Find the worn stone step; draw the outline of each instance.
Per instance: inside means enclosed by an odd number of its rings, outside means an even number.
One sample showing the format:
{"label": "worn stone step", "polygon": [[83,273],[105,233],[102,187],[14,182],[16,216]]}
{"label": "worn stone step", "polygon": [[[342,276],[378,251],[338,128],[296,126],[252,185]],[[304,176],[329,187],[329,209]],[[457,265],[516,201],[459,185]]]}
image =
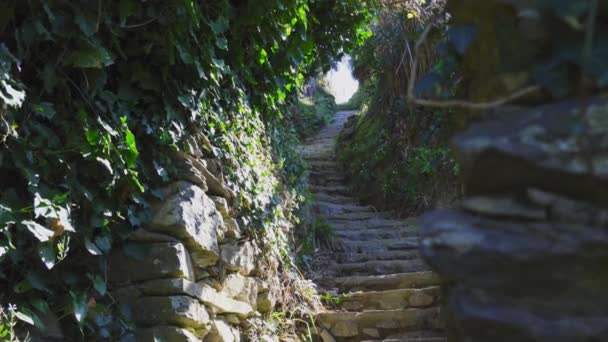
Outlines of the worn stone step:
{"label": "worn stone step", "polygon": [[439,277],[434,273],[430,271],[423,271],[421,272],[416,272],[395,274],[383,275],[351,276],[338,277],[333,280],[335,284],[341,291],[375,291],[404,288],[421,288],[435,286],[440,284]]}
{"label": "worn stone step", "polygon": [[338,170],[339,166],[337,162],[336,161],[312,159],[311,160],[307,160],[311,170]]}
{"label": "worn stone step", "polygon": [[430,268],[422,259],[418,258],[417,259],[405,260],[375,260],[356,263],[348,263],[336,264],[332,266],[333,270],[339,275],[382,275],[400,273],[419,272],[429,270]]}
{"label": "worn stone step", "polygon": [[398,227],[396,228],[371,229],[359,230],[335,229],[335,236],[346,241],[358,241],[362,240],[367,241],[371,239],[392,239],[413,238],[418,236],[418,230],[414,227],[408,227],[402,228]]}
{"label": "worn stone step", "polygon": [[384,213],[368,210],[368,211],[355,212],[337,213],[339,214],[324,215],[324,218],[333,222],[348,221],[353,221],[357,222],[361,220],[367,220],[376,218],[380,218],[387,215]]}
{"label": "worn stone step", "polygon": [[334,253],[335,259],[338,263],[356,263],[377,260],[409,260],[419,258],[420,254],[418,250],[405,250],[401,251],[388,251],[380,253]]}
{"label": "worn stone step", "polygon": [[444,341],[447,342],[446,337],[444,332],[434,331],[424,330],[426,331],[420,331],[408,332],[396,334],[389,336],[382,341],[415,341],[419,340],[423,341],[428,340],[440,342]]}
{"label": "worn stone step", "polygon": [[310,188],[311,192],[316,193],[320,192],[325,193],[332,194],[336,194],[348,196],[350,192],[349,188],[343,185],[326,186],[316,185],[310,185]]}
{"label": "worn stone step", "polygon": [[443,325],[440,319],[440,312],[439,308],[418,309],[376,310],[360,312],[353,312],[335,311],[320,313],[317,316],[318,321],[339,341],[360,341],[371,337],[383,338],[392,334],[410,331],[430,330],[439,331],[443,330]]}
{"label": "worn stone step", "polygon": [[370,253],[375,252],[379,253],[394,250],[402,250],[417,249],[419,246],[419,239],[416,237],[411,237],[409,238],[383,239],[377,239],[364,241],[348,240],[342,240],[335,246],[335,250],[339,252],[362,253]]}
{"label": "worn stone step", "polygon": [[349,213],[370,212],[374,212],[370,207],[353,204],[339,204],[317,200],[316,203],[317,210],[321,215],[328,216]]}
{"label": "worn stone step", "polygon": [[345,179],[344,175],[336,170],[325,170],[321,172],[317,171],[310,171],[309,176],[310,179],[319,178],[338,180],[345,180]]}
{"label": "worn stone step", "polygon": [[321,192],[318,192],[313,194],[315,200],[329,203],[340,204],[350,204],[354,205],[358,202],[355,199],[349,196],[346,196]]}
{"label": "worn stone step", "polygon": [[329,180],[321,178],[318,178],[314,179],[310,179],[310,184],[311,186],[332,187],[340,187],[344,186],[344,182],[343,181],[333,180]]}
{"label": "worn stone step", "polygon": [[411,289],[413,288],[378,291],[373,291],[349,293],[340,297],[340,300],[337,308],[349,311],[380,310],[390,310],[408,308],[425,308],[437,305],[439,296],[439,287],[435,286],[418,289]]}
{"label": "worn stone step", "polygon": [[379,217],[369,218],[371,219],[359,220],[331,220],[334,225],[336,229],[346,229],[353,230],[357,229],[361,230],[372,229],[395,228],[403,228],[410,227],[414,228],[418,226],[415,220],[408,219],[402,220],[391,219]]}

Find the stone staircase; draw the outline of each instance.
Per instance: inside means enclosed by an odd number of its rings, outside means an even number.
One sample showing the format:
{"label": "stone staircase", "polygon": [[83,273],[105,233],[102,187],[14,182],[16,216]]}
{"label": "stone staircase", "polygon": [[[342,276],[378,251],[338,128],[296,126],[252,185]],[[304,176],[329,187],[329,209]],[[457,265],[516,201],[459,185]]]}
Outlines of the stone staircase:
{"label": "stone staircase", "polygon": [[416,218],[403,220],[391,218],[390,214],[377,212],[368,206],[360,205],[350,194],[335,158],[335,140],[348,119],[355,112],[338,112],[333,123],[325,128],[314,138],[309,140],[303,148],[303,152],[311,167],[311,190],[315,196],[319,215],[335,229],[330,268],[326,271],[328,275],[321,286],[333,288],[334,296],[333,304],[324,312],[318,313],[317,320],[321,328],[320,338],[325,342],[340,341],[373,341],[446,342],[439,307],[439,280],[419,256]]}

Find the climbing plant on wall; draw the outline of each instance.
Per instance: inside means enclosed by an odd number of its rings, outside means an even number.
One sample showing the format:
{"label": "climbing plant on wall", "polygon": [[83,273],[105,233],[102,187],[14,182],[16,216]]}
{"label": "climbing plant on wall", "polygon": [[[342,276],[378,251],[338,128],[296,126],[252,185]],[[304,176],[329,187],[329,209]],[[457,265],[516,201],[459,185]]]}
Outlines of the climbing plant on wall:
{"label": "climbing plant on wall", "polygon": [[[302,171],[280,118],[286,98],[310,74],[327,67],[333,58],[356,44],[366,36],[365,24],[370,15],[367,4],[357,1],[276,0],[264,1],[208,1],[178,0],[141,2],[134,0],[25,1],[6,0],[0,16],[0,303],[17,302],[19,319],[43,328],[41,317],[51,311],[61,318],[67,317],[86,336],[116,340],[129,332],[128,318],[113,306],[106,283],[105,255],[135,228],[145,222],[151,191],[169,180],[175,171],[169,152],[188,148],[188,137],[202,132],[219,148],[210,152],[230,162],[229,180],[237,191],[242,209],[254,211],[269,203],[275,186],[268,174],[277,171],[277,165],[290,164],[283,179],[296,183]],[[265,151],[275,148],[273,157]],[[274,163],[263,162],[270,157]]]}

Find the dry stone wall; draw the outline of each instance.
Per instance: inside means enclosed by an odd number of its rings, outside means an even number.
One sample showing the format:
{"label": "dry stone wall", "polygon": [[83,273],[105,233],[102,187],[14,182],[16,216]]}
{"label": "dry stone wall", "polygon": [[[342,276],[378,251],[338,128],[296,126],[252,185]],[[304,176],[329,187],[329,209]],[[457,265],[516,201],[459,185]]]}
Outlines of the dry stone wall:
{"label": "dry stone wall", "polygon": [[438,210],[427,215],[422,222],[422,254],[442,278],[442,289],[450,340],[475,342],[582,341],[608,341],[608,313],[606,309],[608,280],[606,265],[608,258],[608,98],[600,97],[590,99],[559,103],[510,113],[476,125],[455,139],[455,148],[460,162],[467,194],[460,208],[455,210]]}
{"label": "dry stone wall", "polygon": [[262,254],[262,248],[256,239],[246,237],[244,222],[235,217],[233,208],[234,192],[224,184],[220,160],[202,158],[201,153],[179,153],[175,158],[181,167],[180,179],[170,185],[155,192],[160,198],[151,208],[151,218],[147,224],[133,233],[124,247],[114,250],[109,258],[109,278],[115,290],[114,297],[131,315],[136,327],[136,341],[153,341],[160,340],[168,342],[203,341],[240,341],[248,325],[248,318],[273,310],[277,300],[269,285],[277,279]]}

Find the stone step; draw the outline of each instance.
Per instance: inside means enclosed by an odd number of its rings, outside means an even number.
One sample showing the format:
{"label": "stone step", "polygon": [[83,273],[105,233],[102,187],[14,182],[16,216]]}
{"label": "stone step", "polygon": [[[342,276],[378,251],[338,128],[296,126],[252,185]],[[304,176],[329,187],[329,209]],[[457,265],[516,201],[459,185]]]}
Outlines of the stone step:
{"label": "stone step", "polygon": [[380,253],[334,253],[335,260],[339,263],[357,263],[376,260],[409,260],[413,259],[420,258],[420,254],[418,250],[406,250],[402,251],[388,251]]}
{"label": "stone step", "polygon": [[408,308],[427,308],[438,304],[439,294],[439,287],[436,286],[418,289],[401,289],[378,291],[357,292],[344,295],[340,297],[340,301],[336,308],[350,311],[379,310],[390,310]]}
{"label": "stone step", "polygon": [[326,170],[322,172],[314,171],[310,171],[309,176],[310,179],[319,178],[338,180],[345,180],[345,179],[344,175],[336,170]]}
{"label": "stone step", "polygon": [[326,216],[342,214],[348,213],[363,212],[374,212],[370,207],[357,205],[353,204],[339,204],[322,201],[317,200],[316,205],[318,212],[322,215]]}
{"label": "stone step", "polygon": [[371,239],[392,239],[413,238],[418,236],[417,228],[413,227],[407,227],[405,228],[390,228],[357,230],[335,229],[335,236],[346,241],[362,241],[360,240],[368,241]]}
{"label": "stone step", "polygon": [[378,253],[395,250],[402,250],[419,249],[419,239],[416,237],[411,237],[409,238],[383,239],[366,240],[368,241],[346,240],[340,241],[335,247],[336,252],[361,253],[369,253],[376,252]]}
{"label": "stone step", "polygon": [[439,308],[428,308],[426,309],[413,309],[379,310],[356,312],[332,311],[317,314],[317,318],[321,325],[328,329],[333,336],[339,341],[359,341],[371,338],[385,338],[392,334],[425,330],[435,331],[439,331],[443,330],[443,325],[440,319],[440,312]]}
{"label": "stone step", "polygon": [[418,258],[417,259],[405,260],[376,260],[357,263],[348,263],[336,264],[332,266],[333,270],[339,275],[383,275],[401,273],[420,272],[429,270],[430,268],[422,259]]}
{"label": "stone step", "polygon": [[346,221],[354,221],[367,220],[377,218],[381,218],[387,215],[384,213],[376,212],[369,210],[368,211],[352,212],[340,213],[336,214],[324,215],[324,218],[335,222]]}
{"label": "stone step", "polygon": [[352,276],[338,277],[333,280],[335,284],[341,291],[376,291],[405,288],[421,288],[435,286],[440,284],[439,277],[434,273],[430,271],[425,271],[421,272],[416,272],[384,275]]}
{"label": "stone step", "polygon": [[311,185],[309,187],[311,192],[314,194],[317,193],[337,194],[339,195],[348,196],[351,190],[347,187],[342,185],[329,186]]}
{"label": "stone step", "polygon": [[315,200],[320,201],[337,204],[350,204],[354,205],[357,203],[355,199],[351,197],[334,194],[330,194],[322,192],[313,193]]}
{"label": "stone step", "polygon": [[312,160],[307,160],[311,170],[337,170],[339,169],[339,165],[336,161],[311,159]]}
{"label": "stone step", "polygon": [[335,229],[345,229],[352,230],[357,229],[362,230],[371,229],[396,228],[417,227],[416,221],[409,219],[401,220],[382,218],[369,218],[371,219],[359,220],[331,220],[335,225]]}
{"label": "stone step", "polygon": [[344,186],[344,182],[340,180],[330,180],[319,178],[315,178],[317,179],[310,179],[309,185],[314,186],[335,187],[340,187]]}

